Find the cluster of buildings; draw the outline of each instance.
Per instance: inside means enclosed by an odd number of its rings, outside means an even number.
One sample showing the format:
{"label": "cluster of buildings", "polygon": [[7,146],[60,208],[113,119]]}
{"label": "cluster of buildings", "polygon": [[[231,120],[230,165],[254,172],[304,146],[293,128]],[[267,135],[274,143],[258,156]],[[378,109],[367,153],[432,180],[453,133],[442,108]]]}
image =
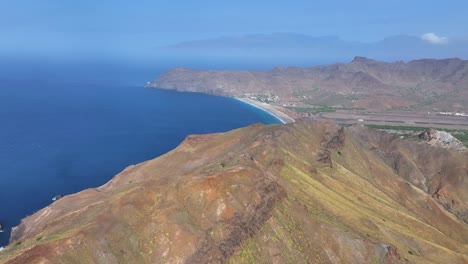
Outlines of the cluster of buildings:
{"label": "cluster of buildings", "polygon": [[277,95],[268,94],[266,95],[244,94],[244,96],[254,100],[267,103],[276,102],[280,101],[280,97]]}
{"label": "cluster of buildings", "polygon": [[438,112],[439,115],[446,115],[457,116],[468,117],[468,114],[467,113],[449,112]]}

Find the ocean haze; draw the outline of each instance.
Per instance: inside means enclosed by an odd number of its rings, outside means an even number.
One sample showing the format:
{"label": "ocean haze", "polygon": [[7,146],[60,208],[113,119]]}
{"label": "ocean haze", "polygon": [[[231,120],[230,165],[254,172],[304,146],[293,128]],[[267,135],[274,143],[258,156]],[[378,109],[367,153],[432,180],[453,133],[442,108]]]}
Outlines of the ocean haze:
{"label": "ocean haze", "polygon": [[[223,36],[239,36],[253,34],[269,34],[273,32],[293,32],[316,37],[333,35],[349,41],[366,43],[377,42],[390,36],[403,35],[419,37],[430,32],[441,39],[447,38],[448,43],[457,38],[467,38],[466,31],[461,25],[468,24],[466,13],[468,5],[465,1],[458,0],[440,1],[404,0],[386,1],[370,1],[366,0],[350,1],[337,0],[329,1],[309,1],[301,0],[286,4],[281,1],[236,1],[231,3],[215,1],[150,1],[146,0],[131,4],[126,1],[62,1],[56,0],[42,1],[21,0],[17,1],[1,1],[0,6],[2,13],[0,20],[0,56],[54,58],[118,58],[122,59],[137,58],[142,61],[158,60],[155,47],[199,39],[211,39]],[[367,54],[352,54],[371,57]]]}
{"label": "ocean haze", "polygon": [[157,50],[162,54],[168,53],[176,55],[195,56],[218,56],[252,58],[263,59],[274,58],[279,66],[285,63],[302,65],[308,61],[319,61],[327,63],[348,61],[357,55],[385,61],[411,60],[425,58],[445,58],[458,57],[464,59],[468,58],[468,41],[460,39],[453,39],[449,40],[435,35],[429,35],[433,41],[439,40],[439,44],[427,41],[428,38],[404,35],[398,35],[385,38],[379,41],[369,42],[347,41],[335,36],[316,37],[302,34],[286,33],[275,33],[271,34],[255,34],[228,36],[216,38],[182,42],[172,45],[162,47]]}
{"label": "ocean haze", "polygon": [[[37,65],[44,64],[94,64],[98,61],[108,67],[120,67],[127,64],[134,68],[147,68],[162,65],[174,67],[181,66],[193,68],[216,69],[268,69],[277,66],[312,66],[351,61],[356,56],[362,56],[382,61],[392,62],[431,58],[439,59],[452,58],[468,59],[468,39],[463,37],[450,37],[440,36],[433,33],[427,33],[420,36],[406,35],[394,35],[374,41],[363,41],[347,40],[334,35],[324,36],[318,36],[295,33],[284,32],[276,33],[242,34],[176,42],[166,45],[159,45],[143,41],[144,48],[132,49],[130,45],[116,41],[108,44],[105,49],[101,51],[98,44],[92,45],[86,50],[74,46],[76,42],[72,45],[62,44],[51,54],[47,52],[23,52],[19,55],[13,51],[2,53],[0,47],[0,58],[13,64]],[[124,50],[119,49],[120,45],[124,46]]]}

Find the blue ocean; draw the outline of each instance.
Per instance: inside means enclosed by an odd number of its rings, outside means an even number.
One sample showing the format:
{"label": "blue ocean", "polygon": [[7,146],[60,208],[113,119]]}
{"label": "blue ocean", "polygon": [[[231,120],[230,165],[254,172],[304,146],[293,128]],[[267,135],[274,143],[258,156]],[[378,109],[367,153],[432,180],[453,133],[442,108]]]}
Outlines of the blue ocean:
{"label": "blue ocean", "polygon": [[233,99],[192,93],[181,93],[147,88],[143,85],[171,66],[125,66],[85,63],[78,65],[5,63],[0,66],[0,223],[5,230],[0,235],[0,247],[8,243],[11,228],[19,224],[21,219],[52,203],[52,198],[57,195],[65,195],[102,185],[126,167],[161,155],[175,147],[189,134],[222,132],[260,122],[266,124],[280,123],[277,119],[265,112]]}

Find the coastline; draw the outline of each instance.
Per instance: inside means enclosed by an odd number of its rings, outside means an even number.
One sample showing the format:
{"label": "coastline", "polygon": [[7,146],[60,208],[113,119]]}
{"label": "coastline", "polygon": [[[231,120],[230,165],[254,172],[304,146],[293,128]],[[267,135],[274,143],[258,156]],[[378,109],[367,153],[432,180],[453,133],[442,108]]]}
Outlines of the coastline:
{"label": "coastline", "polygon": [[296,121],[291,117],[275,108],[275,107],[269,104],[260,102],[252,99],[247,98],[243,98],[233,97],[233,99],[237,100],[266,112],[278,119],[282,124],[292,123]]}

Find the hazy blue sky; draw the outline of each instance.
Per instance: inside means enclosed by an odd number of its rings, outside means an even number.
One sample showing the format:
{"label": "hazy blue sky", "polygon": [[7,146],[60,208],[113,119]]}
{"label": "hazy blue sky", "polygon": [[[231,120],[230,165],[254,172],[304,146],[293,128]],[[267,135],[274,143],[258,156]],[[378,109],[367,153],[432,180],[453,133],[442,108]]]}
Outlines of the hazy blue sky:
{"label": "hazy blue sky", "polygon": [[393,35],[405,34],[418,36],[430,32],[447,37],[466,37],[468,21],[468,1],[464,0],[443,1],[429,0],[341,0],[313,1],[309,0],[283,1],[267,0],[238,0],[234,1],[212,0],[185,1],[177,0],[142,0],[138,1],[102,0],[0,0],[0,55],[18,56],[65,55],[92,56],[97,53],[103,56],[131,56],[135,53],[142,54],[149,52],[155,47],[180,41],[236,34],[287,32],[303,33],[314,36],[335,35],[347,40],[372,41]]}

